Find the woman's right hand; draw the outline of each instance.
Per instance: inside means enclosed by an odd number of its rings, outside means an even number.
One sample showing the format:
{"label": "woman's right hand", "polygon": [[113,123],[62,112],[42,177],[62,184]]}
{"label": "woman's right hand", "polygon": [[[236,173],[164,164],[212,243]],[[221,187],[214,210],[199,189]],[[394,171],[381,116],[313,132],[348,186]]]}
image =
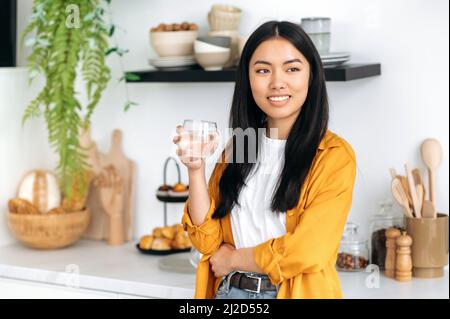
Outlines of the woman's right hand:
{"label": "woman's right hand", "polygon": [[204,159],[200,157],[193,157],[187,156],[189,149],[190,144],[189,137],[184,131],[183,126],[179,125],[176,128],[177,135],[173,139],[173,143],[178,146],[176,152],[182,163],[187,167],[189,171],[195,171],[205,166]]}

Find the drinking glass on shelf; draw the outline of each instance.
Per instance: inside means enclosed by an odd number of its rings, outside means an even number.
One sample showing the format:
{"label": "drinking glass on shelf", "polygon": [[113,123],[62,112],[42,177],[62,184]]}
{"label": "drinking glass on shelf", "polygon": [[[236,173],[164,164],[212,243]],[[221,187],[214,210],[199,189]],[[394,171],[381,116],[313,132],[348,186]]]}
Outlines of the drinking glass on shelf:
{"label": "drinking glass on shelf", "polygon": [[215,122],[200,120],[189,120],[184,120],[183,126],[183,130],[186,135],[186,149],[187,153],[185,154],[187,157],[198,158],[205,158],[211,156],[214,152],[217,146],[219,133],[218,135],[217,125]]}

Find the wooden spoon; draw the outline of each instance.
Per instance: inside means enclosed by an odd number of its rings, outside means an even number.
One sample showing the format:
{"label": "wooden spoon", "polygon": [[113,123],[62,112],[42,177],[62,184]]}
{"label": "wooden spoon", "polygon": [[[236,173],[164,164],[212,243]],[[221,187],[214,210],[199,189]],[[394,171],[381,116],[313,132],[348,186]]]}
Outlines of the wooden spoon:
{"label": "wooden spoon", "polygon": [[423,181],[422,175],[420,169],[416,168],[412,170],[413,177],[415,185],[422,185],[423,191],[423,197],[425,200],[426,194],[425,185]]}
{"label": "wooden spoon", "polygon": [[407,197],[404,190],[400,180],[398,177],[397,177],[392,180],[391,185],[391,190],[394,197],[399,204],[404,208],[404,212],[407,217],[414,218],[414,217],[409,206],[408,198]]}
{"label": "wooden spoon", "polygon": [[429,181],[429,198],[435,207],[436,206],[435,193],[435,171],[441,163],[442,157],[442,148],[440,143],[438,140],[429,138],[425,140],[422,144],[421,148],[421,152],[422,158],[424,162],[428,169]]}
{"label": "wooden spoon", "polygon": [[434,205],[433,204],[430,200],[425,200],[423,205],[422,212],[422,217],[425,218],[436,218],[436,210]]}

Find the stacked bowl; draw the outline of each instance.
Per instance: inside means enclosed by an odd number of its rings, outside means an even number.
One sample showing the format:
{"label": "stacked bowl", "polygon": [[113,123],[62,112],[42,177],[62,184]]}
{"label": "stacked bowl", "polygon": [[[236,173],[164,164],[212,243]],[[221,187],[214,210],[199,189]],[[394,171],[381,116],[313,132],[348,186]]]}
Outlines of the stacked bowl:
{"label": "stacked bowl", "polygon": [[217,4],[213,5],[208,15],[208,20],[209,26],[211,31],[225,31],[223,30],[237,31],[239,28],[240,21],[242,10],[234,6]]}
{"label": "stacked bowl", "polygon": [[237,63],[239,58],[239,44],[240,38],[238,29],[239,29],[242,11],[240,8],[228,5],[217,4],[213,5],[208,15],[208,20],[210,31],[209,36],[229,37],[231,40],[230,51],[230,55],[228,60],[224,67],[232,67],[238,64]]}
{"label": "stacked bowl", "polygon": [[194,45],[195,58],[199,65],[206,70],[210,71],[221,70],[226,64],[229,60],[230,54],[231,37],[209,36],[205,36],[203,37],[199,37],[195,40]]}

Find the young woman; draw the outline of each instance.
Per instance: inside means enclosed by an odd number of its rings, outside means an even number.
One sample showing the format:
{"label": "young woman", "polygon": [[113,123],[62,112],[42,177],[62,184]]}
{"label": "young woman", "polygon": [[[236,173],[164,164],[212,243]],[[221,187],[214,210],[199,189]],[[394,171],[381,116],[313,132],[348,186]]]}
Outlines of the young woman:
{"label": "young woman", "polygon": [[[178,125],[174,143],[178,145],[177,153],[188,168],[189,180],[189,198],[185,205],[182,222],[195,248],[203,254],[197,269],[195,298],[342,298],[341,289],[335,265],[340,240],[351,204],[356,170],[355,156],[350,144],[327,129],[329,115],[325,79],[320,57],[309,37],[296,23],[271,21],[260,26],[249,38],[243,50],[238,69],[230,117],[230,128],[235,129],[263,131],[256,135],[257,151],[257,163],[246,160],[242,163],[228,159],[217,163],[207,185],[204,160],[187,158],[183,140],[183,129]],[[227,145],[235,152],[239,152],[233,136],[233,141]]]}

